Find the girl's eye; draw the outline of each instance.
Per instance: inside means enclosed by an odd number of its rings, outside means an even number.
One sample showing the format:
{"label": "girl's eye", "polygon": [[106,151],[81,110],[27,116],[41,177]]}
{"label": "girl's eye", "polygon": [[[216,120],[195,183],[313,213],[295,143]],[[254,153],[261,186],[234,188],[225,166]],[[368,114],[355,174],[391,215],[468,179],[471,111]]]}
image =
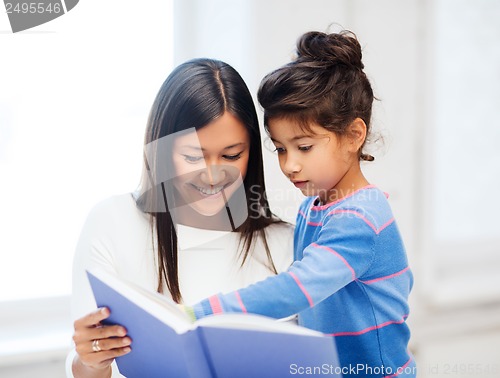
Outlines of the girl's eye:
{"label": "girl's eye", "polygon": [[297,148],[301,151],[309,151],[312,147],[312,145],[307,145],[309,146],[300,146]]}
{"label": "girl's eye", "polygon": [[279,154],[284,153],[286,151],[284,147],[276,147],[274,151],[275,152]]}
{"label": "girl's eye", "polygon": [[197,156],[183,155],[185,161],[191,163],[197,163],[201,161],[204,157]]}
{"label": "girl's eye", "polygon": [[234,161],[240,159],[242,152],[239,153],[234,155],[223,155],[223,158],[227,160]]}

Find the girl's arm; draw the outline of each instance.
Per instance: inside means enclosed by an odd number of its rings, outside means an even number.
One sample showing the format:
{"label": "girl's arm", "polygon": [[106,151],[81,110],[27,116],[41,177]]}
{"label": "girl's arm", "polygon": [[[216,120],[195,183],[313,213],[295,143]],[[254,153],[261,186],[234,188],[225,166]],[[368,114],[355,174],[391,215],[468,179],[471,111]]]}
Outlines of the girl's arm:
{"label": "girl's arm", "polygon": [[303,257],[300,261],[295,261],[287,271],[231,293],[215,295],[196,304],[192,308],[195,317],[200,318],[214,313],[235,312],[248,312],[278,318],[286,317],[300,312],[317,304],[362,275],[369,267],[373,259],[373,244],[377,235],[363,219],[348,214],[344,216],[338,216],[332,221],[326,221],[321,230],[317,241],[304,248]]}

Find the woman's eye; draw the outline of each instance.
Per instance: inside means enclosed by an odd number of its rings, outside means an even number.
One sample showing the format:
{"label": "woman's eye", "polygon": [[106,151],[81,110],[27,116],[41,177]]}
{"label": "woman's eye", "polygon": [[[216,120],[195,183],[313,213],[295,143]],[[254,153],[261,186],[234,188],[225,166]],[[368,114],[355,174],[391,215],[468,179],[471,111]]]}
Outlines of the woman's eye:
{"label": "woman's eye", "polygon": [[240,159],[242,152],[239,153],[234,155],[223,155],[223,157],[224,159],[232,161]]}
{"label": "woman's eye", "polygon": [[286,151],[284,147],[276,147],[274,151],[275,152],[279,154],[284,153]]}
{"label": "woman's eye", "polygon": [[190,163],[197,163],[204,159],[203,157],[197,156],[183,155],[185,161],[189,162]]}
{"label": "woman's eye", "polygon": [[309,146],[299,146],[298,150],[299,149],[301,151],[309,151],[312,147],[312,145],[307,145]]}

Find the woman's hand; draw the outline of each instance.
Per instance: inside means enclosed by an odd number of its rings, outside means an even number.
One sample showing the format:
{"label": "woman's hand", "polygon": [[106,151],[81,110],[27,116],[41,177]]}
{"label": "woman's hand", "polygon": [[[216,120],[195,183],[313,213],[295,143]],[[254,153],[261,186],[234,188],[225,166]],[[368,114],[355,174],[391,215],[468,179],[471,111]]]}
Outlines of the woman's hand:
{"label": "woman's hand", "polygon": [[109,377],[111,374],[110,366],[115,357],[121,356],[130,352],[131,339],[126,336],[127,331],[124,327],[117,325],[110,326],[102,325],[101,321],[109,317],[110,313],[108,308],[101,308],[75,321],[73,339],[75,344],[75,348],[78,355],[73,362],[73,373],[75,377]]}

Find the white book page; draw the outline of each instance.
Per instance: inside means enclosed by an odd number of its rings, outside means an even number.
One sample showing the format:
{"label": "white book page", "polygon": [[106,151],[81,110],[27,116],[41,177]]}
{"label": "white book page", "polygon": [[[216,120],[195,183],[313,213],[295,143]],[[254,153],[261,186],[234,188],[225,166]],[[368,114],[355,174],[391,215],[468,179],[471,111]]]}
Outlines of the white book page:
{"label": "white book page", "polygon": [[161,294],[147,290],[139,286],[123,280],[115,275],[102,269],[94,269],[88,271],[93,275],[125,297],[158,319],[172,328],[178,333],[183,333],[193,329],[199,326],[204,326],[274,332],[278,332],[292,334],[299,334],[313,336],[323,336],[322,333],[303,327],[297,325],[292,322],[294,316],[282,319],[276,319],[254,314],[230,313],[211,315],[198,320],[193,323],[187,314],[178,308],[176,303]]}
{"label": "white book page", "polygon": [[225,328],[241,329],[248,330],[253,330],[294,334],[314,336],[324,336],[321,332],[315,331],[292,323],[288,321],[280,321],[280,320],[254,314],[232,313],[227,313],[208,316],[196,321],[194,325],[203,326]]}

